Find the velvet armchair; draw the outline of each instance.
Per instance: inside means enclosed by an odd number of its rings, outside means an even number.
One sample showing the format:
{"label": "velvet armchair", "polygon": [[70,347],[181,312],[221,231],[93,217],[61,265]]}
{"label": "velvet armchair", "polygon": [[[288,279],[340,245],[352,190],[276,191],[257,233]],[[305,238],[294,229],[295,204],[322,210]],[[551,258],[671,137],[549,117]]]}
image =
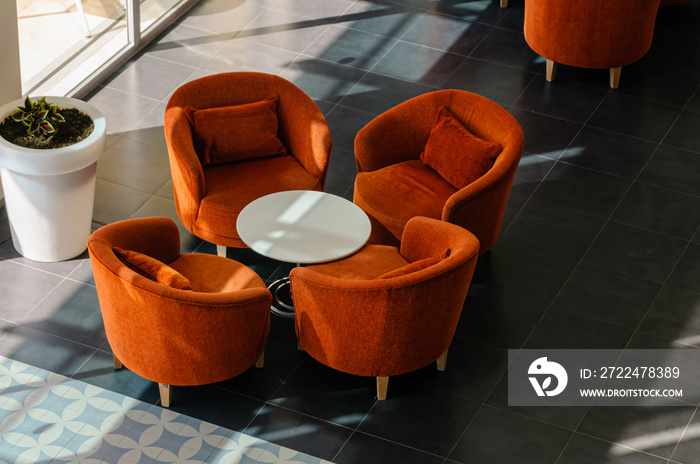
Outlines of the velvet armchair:
{"label": "velvet armchair", "polygon": [[236,231],[236,219],[242,208],[252,201],[267,194],[288,190],[323,190],[331,148],[331,137],[326,121],[315,103],[297,86],[278,76],[253,72],[233,72],[204,77],[185,84],[176,90],[169,100],[165,111],[164,125],[174,189],[176,211],[183,225],[193,234],[217,245],[218,253],[225,256],[225,247],[245,247]]}
{"label": "velvet armchair", "polygon": [[444,370],[449,346],[453,338],[474,270],[480,244],[475,236],[459,226],[431,218],[417,217],[410,220],[405,228],[400,248],[381,245],[367,245],[354,255],[339,261],[292,269],[290,276],[296,314],[295,324],[300,347],[318,361],[330,367],[349,374],[376,377],[378,399],[385,400],[389,377],[417,370],[435,361],[439,370]]}
{"label": "velvet armchair", "polygon": [[651,45],[656,16],[660,0],[573,0],[564,2],[560,0],[526,0],[525,7],[524,32],[526,41],[533,50],[546,59],[546,81],[554,81],[557,63],[584,68],[610,68],[610,88],[618,88],[622,67],[638,60],[647,53]]}
{"label": "velvet armchair", "polygon": [[[523,150],[524,136],[520,125],[503,107],[483,96],[460,90],[443,90],[422,95],[404,102],[373,119],[357,135],[355,141],[355,154],[358,171],[354,187],[354,202],[367,213],[372,224],[370,242],[398,246],[406,222],[414,216],[432,217],[462,226],[473,233],[479,240],[482,254],[490,249],[499,236],[511,187]],[[446,165],[441,174],[421,160],[433,132],[437,115],[445,112],[440,108],[445,108],[454,118],[453,125],[463,126],[476,137],[501,146],[500,152],[483,167],[485,172],[465,185],[455,186],[443,176],[467,166],[474,157],[474,153],[456,137],[448,133],[448,141],[454,144],[454,149],[447,152]]]}
{"label": "velvet armchair", "polygon": [[88,241],[88,248],[107,338],[113,353],[115,369],[125,366],[136,374],[159,384],[162,404],[166,407],[170,405],[173,385],[201,385],[221,381],[238,375],[254,365],[262,367],[264,350],[269,329],[269,311],[272,297],[261,278],[249,268],[235,261],[214,255],[189,253],[181,254],[178,228],[170,218],[157,217],[124,220],[104,226],[92,233]]}

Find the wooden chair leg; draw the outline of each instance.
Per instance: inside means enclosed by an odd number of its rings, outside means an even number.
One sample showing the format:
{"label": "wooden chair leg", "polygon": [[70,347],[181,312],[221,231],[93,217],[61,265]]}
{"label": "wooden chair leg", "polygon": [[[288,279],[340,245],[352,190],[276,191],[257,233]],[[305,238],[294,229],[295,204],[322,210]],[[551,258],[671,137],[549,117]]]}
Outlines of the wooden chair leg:
{"label": "wooden chair leg", "polygon": [[501,8],[506,8],[508,5],[508,0],[500,0],[500,4]]}
{"label": "wooden chair leg", "polygon": [[264,351],[257,360],[255,364],[255,367],[258,368],[262,368],[264,363]]}
{"label": "wooden chair leg", "polygon": [[302,345],[301,344],[299,339],[297,339],[297,347],[299,351],[305,351]]}
{"label": "wooden chair leg", "polygon": [[437,364],[437,369],[440,371],[444,371],[446,367],[446,362],[447,358],[448,350],[445,350],[445,352],[441,354],[439,358],[436,360]]}
{"label": "wooden chair leg", "polygon": [[610,68],[610,87],[614,89],[618,88],[621,72],[621,67],[617,67],[615,68]]}
{"label": "wooden chair leg", "polygon": [[113,358],[114,368],[118,370],[122,368],[123,366],[123,365],[120,360],[119,360],[115,354],[113,354]]}
{"label": "wooden chair leg", "polygon": [[163,407],[170,407],[172,396],[172,386],[165,384],[159,384],[159,389],[161,401]]}
{"label": "wooden chair leg", "polygon": [[216,246],[217,250],[217,255],[223,257],[227,257],[227,248],[223,246],[218,245]]}
{"label": "wooden chair leg", "polygon": [[377,389],[377,394],[378,400],[382,401],[386,399],[387,391],[388,387],[389,377],[388,376],[384,377],[376,377]]}
{"label": "wooden chair leg", "polygon": [[557,63],[551,60],[547,59],[546,62],[546,80],[551,83],[554,79],[556,73]]}

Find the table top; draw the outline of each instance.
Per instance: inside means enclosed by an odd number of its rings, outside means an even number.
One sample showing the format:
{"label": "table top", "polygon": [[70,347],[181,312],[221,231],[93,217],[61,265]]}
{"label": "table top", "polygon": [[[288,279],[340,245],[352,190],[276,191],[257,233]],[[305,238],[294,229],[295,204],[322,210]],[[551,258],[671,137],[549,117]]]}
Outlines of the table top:
{"label": "table top", "polygon": [[302,264],[316,264],[340,259],[350,255],[362,248],[368,240],[371,230],[369,219],[365,212],[351,202],[341,197],[323,192],[302,190],[279,192],[262,197],[248,204],[238,216],[237,227],[240,238],[246,245],[259,254],[281,261]]}

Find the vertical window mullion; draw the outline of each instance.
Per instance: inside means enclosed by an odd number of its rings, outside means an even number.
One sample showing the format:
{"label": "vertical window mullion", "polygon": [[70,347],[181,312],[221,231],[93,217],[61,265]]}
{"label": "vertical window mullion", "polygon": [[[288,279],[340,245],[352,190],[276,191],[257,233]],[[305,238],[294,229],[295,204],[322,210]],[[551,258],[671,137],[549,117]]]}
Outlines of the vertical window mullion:
{"label": "vertical window mullion", "polygon": [[3,104],[7,102],[22,97],[21,85],[20,62],[18,30],[18,20],[16,0],[0,3],[0,43],[2,43],[2,48],[0,48],[0,81],[2,85],[0,88],[0,100]]}
{"label": "vertical window mullion", "polygon": [[126,7],[128,42],[134,47],[138,47],[141,41],[140,20],[140,0],[125,0]]}

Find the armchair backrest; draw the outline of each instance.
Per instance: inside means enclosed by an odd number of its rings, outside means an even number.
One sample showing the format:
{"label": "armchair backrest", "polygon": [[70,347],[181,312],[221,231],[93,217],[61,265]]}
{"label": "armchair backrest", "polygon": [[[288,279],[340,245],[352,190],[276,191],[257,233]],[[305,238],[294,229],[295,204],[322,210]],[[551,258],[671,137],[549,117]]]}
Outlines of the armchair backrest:
{"label": "armchair backrest", "polygon": [[[294,84],[276,75],[254,72],[233,72],[212,75],[198,79],[185,84],[176,90],[171,97],[166,108],[165,121],[166,138],[170,138],[177,131],[190,132],[190,126],[184,114],[184,106],[190,106],[201,109],[248,104],[265,100],[274,94],[278,94],[277,112],[279,127],[278,135],[290,153],[295,156],[308,152],[311,145],[331,146],[330,134],[324,117],[313,100]],[[299,160],[312,175],[320,176],[326,167]]]}
{"label": "armchair backrest", "polygon": [[402,253],[409,261],[431,257],[447,256],[436,264],[413,273],[388,279],[350,280],[326,276],[307,268],[295,268],[291,274],[296,312],[296,327],[304,348],[316,359],[339,370],[357,375],[374,376],[396,375],[418,369],[437,359],[448,347],[454,334],[476,264],[479,246],[478,240],[468,231],[458,226],[434,219],[417,217],[410,220],[404,232]]}

